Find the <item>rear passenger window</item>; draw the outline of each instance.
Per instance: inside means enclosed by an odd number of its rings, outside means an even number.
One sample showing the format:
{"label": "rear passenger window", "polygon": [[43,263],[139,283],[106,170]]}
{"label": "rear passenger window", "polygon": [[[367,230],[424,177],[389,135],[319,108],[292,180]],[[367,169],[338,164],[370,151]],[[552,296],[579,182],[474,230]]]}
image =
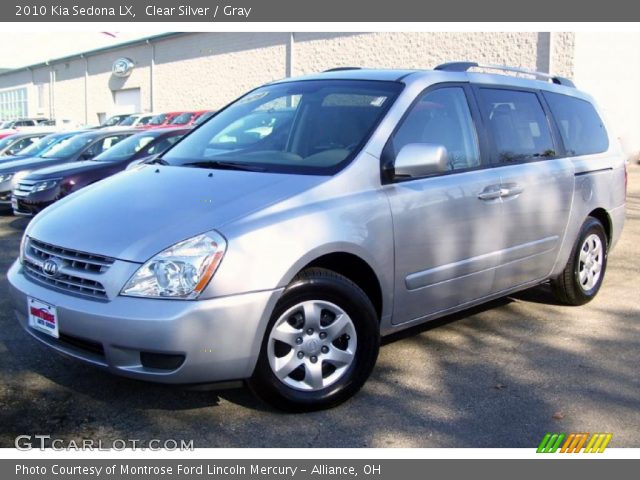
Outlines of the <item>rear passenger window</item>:
{"label": "rear passenger window", "polygon": [[536,94],[531,92],[509,90],[480,88],[480,104],[483,115],[493,138],[499,162],[506,163],[512,163],[555,156],[556,154],[548,122],[544,111]]}
{"label": "rear passenger window", "polygon": [[599,153],[605,152],[608,148],[609,144],[607,133],[604,124],[592,104],[584,100],[560,94],[545,92],[544,95],[558,126],[566,150],[569,155],[575,156]]}
{"label": "rear passenger window", "polygon": [[445,87],[425,93],[412,108],[391,140],[394,156],[406,145],[413,143],[425,143],[439,145],[446,147],[450,170],[459,170],[477,167],[481,164],[474,124],[464,91],[461,87]]}

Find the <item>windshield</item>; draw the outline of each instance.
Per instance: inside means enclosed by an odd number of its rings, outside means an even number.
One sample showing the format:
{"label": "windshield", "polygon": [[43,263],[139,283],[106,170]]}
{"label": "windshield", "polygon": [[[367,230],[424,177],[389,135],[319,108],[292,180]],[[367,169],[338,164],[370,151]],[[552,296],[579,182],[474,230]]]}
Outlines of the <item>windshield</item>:
{"label": "windshield", "polygon": [[60,158],[74,155],[79,152],[88,144],[93,141],[95,135],[79,135],[73,137],[67,138],[56,144],[41,156],[44,158]]}
{"label": "windshield", "polygon": [[43,153],[49,148],[61,141],[66,137],[58,135],[50,135],[40,139],[36,142],[27,147],[20,152],[20,155],[31,156],[37,156],[42,153]]}
{"label": "windshield", "polygon": [[130,116],[128,117],[118,124],[118,126],[129,126],[134,124],[138,118],[139,117],[132,116]]}
{"label": "windshield", "polygon": [[208,111],[210,112],[206,112],[198,117],[194,122],[194,126],[197,126],[203,123],[216,113],[215,111]]}
{"label": "windshield", "polygon": [[121,141],[114,146],[94,158],[93,161],[109,162],[113,162],[125,159],[130,157],[137,153],[155,139],[157,137],[146,134],[141,134],[132,136]]}
{"label": "windshield", "polygon": [[121,120],[122,122],[123,116],[117,115],[119,116],[113,116],[109,118],[106,122],[101,125],[106,126],[108,126],[106,127],[118,125]]}
{"label": "windshield", "polygon": [[2,139],[0,139],[0,149],[1,149],[9,145],[15,141],[15,138],[11,135],[6,137],[5,137]]}
{"label": "windshield", "polygon": [[402,87],[401,83],[376,81],[321,80],[292,82],[266,86],[249,93],[218,114],[165,154],[162,159],[172,165],[230,168],[229,164],[267,171],[318,174],[330,174],[341,168],[364,143],[395,99]]}
{"label": "windshield", "polygon": [[167,117],[167,114],[159,114],[154,117],[150,120],[148,124],[151,125],[162,125],[165,121]]}
{"label": "windshield", "polygon": [[190,121],[194,114],[190,112],[186,112],[188,113],[183,113],[173,118],[169,123],[169,124],[176,125],[182,125],[186,124]]}

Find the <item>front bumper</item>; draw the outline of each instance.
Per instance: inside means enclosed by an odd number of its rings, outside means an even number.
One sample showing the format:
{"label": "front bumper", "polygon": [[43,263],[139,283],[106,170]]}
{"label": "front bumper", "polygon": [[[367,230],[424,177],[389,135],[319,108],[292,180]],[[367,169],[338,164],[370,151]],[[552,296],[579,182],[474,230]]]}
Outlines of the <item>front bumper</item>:
{"label": "front bumper", "polygon": [[10,190],[8,191],[0,191],[0,205],[3,206],[7,206],[11,205],[11,199],[12,191]]}
{"label": "front bumper", "polygon": [[54,189],[46,190],[39,192],[32,192],[25,195],[18,191],[14,190],[12,196],[15,200],[15,204],[12,206],[15,215],[31,216],[35,215],[62,197],[58,192],[58,186]]}
{"label": "front bumper", "polygon": [[[23,328],[35,338],[61,353],[107,369],[113,373],[141,380],[176,384],[205,383],[250,378],[255,366],[268,320],[282,290],[263,291],[198,301],[167,300],[118,297],[105,302],[73,296],[39,284],[24,275],[20,264],[17,260],[8,272],[10,292],[16,315]],[[34,330],[27,325],[27,296],[32,297],[56,306],[61,337],[57,339]],[[141,356],[149,353],[184,357],[181,365],[174,369],[152,368],[144,365]]]}

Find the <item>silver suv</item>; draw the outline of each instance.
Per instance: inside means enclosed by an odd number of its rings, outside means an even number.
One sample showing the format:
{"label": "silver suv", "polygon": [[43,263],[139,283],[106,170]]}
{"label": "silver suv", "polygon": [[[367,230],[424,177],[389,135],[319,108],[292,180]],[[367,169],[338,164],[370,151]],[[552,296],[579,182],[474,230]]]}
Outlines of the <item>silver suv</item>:
{"label": "silver suv", "polygon": [[610,136],[592,99],[565,79],[522,70],[513,75],[477,72],[486,68],[473,63],[452,63],[427,71],[343,69],[272,83],[249,92],[202,124],[159,158],[70,195],[37,215],[25,231],[20,257],[7,274],[18,319],[28,333],[58,351],[128,377],[166,383],[195,384],[243,379],[258,396],[281,409],[298,411],[332,407],[358,392],[374,368],[382,336],[548,281],[563,302],[576,306],[592,300],[602,284],[608,253],[620,236],[624,217],[626,169],[622,152]]}

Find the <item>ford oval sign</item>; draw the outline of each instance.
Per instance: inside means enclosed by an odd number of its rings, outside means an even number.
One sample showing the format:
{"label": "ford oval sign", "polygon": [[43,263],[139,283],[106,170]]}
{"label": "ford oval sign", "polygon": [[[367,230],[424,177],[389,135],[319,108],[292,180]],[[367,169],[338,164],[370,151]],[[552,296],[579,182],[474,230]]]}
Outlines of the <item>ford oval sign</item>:
{"label": "ford oval sign", "polygon": [[131,59],[123,57],[115,60],[112,66],[112,74],[117,77],[122,77],[120,78],[128,77],[131,73],[134,67],[134,63]]}

